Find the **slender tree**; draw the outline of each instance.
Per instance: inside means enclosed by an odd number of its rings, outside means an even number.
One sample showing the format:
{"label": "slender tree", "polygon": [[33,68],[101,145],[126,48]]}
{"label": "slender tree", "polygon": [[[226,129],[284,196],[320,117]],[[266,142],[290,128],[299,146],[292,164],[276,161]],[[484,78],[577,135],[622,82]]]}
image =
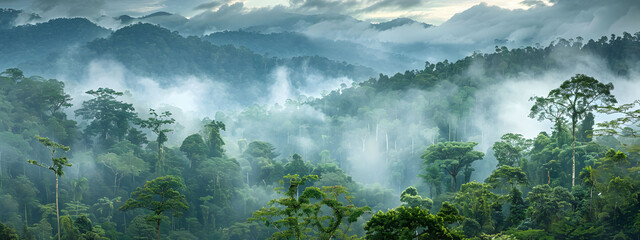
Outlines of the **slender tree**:
{"label": "slender tree", "polygon": [[220,121],[213,121],[205,125],[205,142],[208,148],[208,157],[222,157],[224,153],[224,149],[223,147],[225,143],[224,142],[220,134],[220,131],[225,131],[226,127],[224,123]]}
{"label": "slender tree", "polygon": [[171,129],[165,129],[161,127],[164,125],[173,124],[175,121],[175,119],[171,118],[172,112],[166,111],[158,115],[154,109],[150,109],[150,117],[145,120],[140,120],[136,123],[142,127],[151,129],[151,131],[157,134],[156,142],[158,149],[158,158],[155,171],[157,175],[164,175],[164,150],[163,145],[168,139],[166,134],[174,130]]}
{"label": "slender tree", "polygon": [[38,162],[34,160],[27,160],[30,164],[48,169],[54,172],[56,181],[55,186],[56,211],[58,236],[58,240],[60,240],[61,236],[60,227],[59,202],[59,178],[64,175],[63,168],[65,166],[71,166],[72,164],[68,163],[68,158],[64,156],[56,158],[54,153],[59,149],[65,151],[65,152],[71,149],[67,146],[62,145],[50,140],[49,138],[41,137],[37,135],[34,137],[47,148],[51,153],[51,157],[52,165],[46,165]]}
{"label": "slender tree", "polygon": [[615,98],[611,93],[614,87],[612,83],[604,84],[593,78],[582,74],[578,74],[569,80],[565,81],[557,88],[550,91],[546,98],[534,97],[536,102],[531,109],[530,117],[538,116],[539,119],[545,119],[547,112],[544,110],[551,107],[571,119],[572,147],[572,186],[575,186],[575,154],[576,128],[578,121],[584,118],[587,113],[592,111],[599,107],[611,106],[617,102]]}

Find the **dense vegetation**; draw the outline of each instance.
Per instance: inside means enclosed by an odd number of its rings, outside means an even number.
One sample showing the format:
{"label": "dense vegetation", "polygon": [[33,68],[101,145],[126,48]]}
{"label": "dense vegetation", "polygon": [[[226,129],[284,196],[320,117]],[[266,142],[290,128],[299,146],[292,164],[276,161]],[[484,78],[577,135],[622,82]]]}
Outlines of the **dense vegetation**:
{"label": "dense vegetation", "polygon": [[377,74],[373,69],[315,55],[300,55],[278,58],[271,56],[258,54],[246,48],[229,45],[215,45],[198,37],[186,37],[156,25],[138,23],[121,28],[114,32],[103,28],[84,18],[66,19],[62,18],[32,25],[22,25],[0,31],[0,67],[9,68],[18,67],[22,70],[50,76],[66,76],[71,82],[85,82],[93,61],[116,61],[127,69],[126,85],[136,86],[136,77],[145,77],[152,78],[162,86],[172,86],[181,84],[174,81],[178,78],[196,77],[204,81],[221,83],[226,87],[235,101],[245,105],[257,102],[261,96],[268,95],[270,87],[277,80],[273,73],[279,68],[285,68],[290,70],[286,76],[293,89],[312,88],[317,84],[313,76],[321,76],[327,78],[346,78],[354,80],[366,79]]}
{"label": "dense vegetation", "polygon": [[352,63],[356,63],[361,65],[371,67],[380,72],[396,72],[396,69],[406,69],[408,63],[414,60],[399,53],[387,52],[381,53],[379,49],[374,49],[366,47],[362,45],[347,41],[319,39],[311,38],[300,33],[291,32],[267,33],[241,31],[225,31],[213,33],[202,37],[203,40],[208,41],[216,45],[232,45],[239,47],[247,48],[257,53],[282,58],[286,58],[298,56],[314,56],[318,55],[326,57],[330,59]]}
{"label": "dense vegetation", "polygon": [[[179,126],[170,111],[138,109],[121,98],[126,94],[106,87],[87,91],[88,100],[74,107],[62,81],[26,75],[16,67],[5,70],[0,76],[0,237],[4,239],[220,239],[303,239],[307,238],[378,239],[638,239],[640,226],[640,159],[637,135],[638,109],[637,102],[614,106],[615,98],[606,94],[607,87],[594,91],[591,84],[576,91],[602,93],[608,100],[583,101],[573,109],[559,103],[568,96],[556,94],[573,86],[559,83],[555,90],[531,103],[531,117],[552,121],[554,127],[529,140],[517,133],[505,134],[485,155],[473,140],[483,133],[473,122],[480,112],[476,92],[493,86],[508,77],[526,74],[534,76],[563,68],[556,55],[573,56],[563,60],[569,62],[588,56],[599,56],[614,74],[626,78],[640,59],[640,34],[625,34],[595,41],[563,40],[545,47],[499,48],[492,54],[476,54],[455,62],[426,63],[425,69],[381,77],[333,91],[318,99],[301,97],[276,106],[254,105],[239,112],[218,113],[213,119],[203,119],[199,130],[182,139],[174,139]],[[100,54],[109,54],[138,71],[152,71],[158,66],[204,71],[210,63],[201,63],[191,54],[210,61],[232,47],[217,47],[196,38],[186,38],[151,25],[141,24],[121,29],[106,38],[93,41],[87,46]],[[596,110],[625,116],[597,127],[593,125]],[[486,179],[479,179],[476,168],[493,157],[498,162]],[[275,64],[246,50],[247,63]],[[145,38],[132,41],[135,31],[142,31]],[[613,135],[592,135],[598,127]],[[576,75],[571,81],[590,81],[587,76]],[[189,51],[183,52],[167,47],[176,44]]]}

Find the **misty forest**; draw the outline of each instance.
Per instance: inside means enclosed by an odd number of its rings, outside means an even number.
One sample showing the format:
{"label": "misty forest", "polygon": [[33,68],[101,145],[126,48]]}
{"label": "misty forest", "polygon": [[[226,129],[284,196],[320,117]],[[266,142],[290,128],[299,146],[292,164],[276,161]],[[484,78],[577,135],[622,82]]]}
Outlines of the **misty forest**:
{"label": "misty forest", "polygon": [[640,2],[633,0],[474,1],[352,0],[229,1],[154,1],[0,0],[0,240],[123,239],[222,239],[227,240],[292,239],[640,239]]}

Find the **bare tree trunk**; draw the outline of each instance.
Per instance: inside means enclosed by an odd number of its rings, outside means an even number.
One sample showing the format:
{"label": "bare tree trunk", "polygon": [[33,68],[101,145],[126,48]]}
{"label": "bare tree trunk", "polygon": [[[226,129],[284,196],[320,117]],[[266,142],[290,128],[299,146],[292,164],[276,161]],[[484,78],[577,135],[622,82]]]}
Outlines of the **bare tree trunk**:
{"label": "bare tree trunk", "polygon": [[58,183],[59,178],[57,174],[56,175],[56,193],[55,191],[56,197],[56,208],[57,224],[58,236],[58,240],[62,239],[61,238],[60,224],[59,207],[58,199],[59,197],[58,188],[59,184]]}
{"label": "bare tree trunk", "polygon": [[389,144],[388,133],[385,133],[386,150],[387,154],[389,151]]}
{"label": "bare tree trunk", "polygon": [[160,222],[158,219],[157,224],[157,239],[160,240]]}
{"label": "bare tree trunk", "polygon": [[452,176],[453,184],[453,190],[456,191],[457,189],[457,174],[455,175],[450,175]]}
{"label": "bare tree trunk", "polygon": [[115,173],[114,176],[114,197],[117,196],[117,175],[119,174]]}
{"label": "bare tree trunk", "polygon": [[576,140],[575,135],[576,121],[575,119],[572,123],[572,187],[576,186],[575,185],[575,174],[576,170],[575,153],[575,144]]}
{"label": "bare tree trunk", "polygon": [[414,139],[415,138],[411,137],[411,153],[414,154]]}

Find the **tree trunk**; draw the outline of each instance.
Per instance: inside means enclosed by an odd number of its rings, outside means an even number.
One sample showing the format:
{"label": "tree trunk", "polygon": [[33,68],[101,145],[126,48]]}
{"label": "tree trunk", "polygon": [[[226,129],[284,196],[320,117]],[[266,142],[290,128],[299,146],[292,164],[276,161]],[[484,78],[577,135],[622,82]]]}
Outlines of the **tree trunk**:
{"label": "tree trunk", "polygon": [[160,240],[160,220],[158,220],[157,223],[157,239]]}
{"label": "tree trunk", "polygon": [[455,175],[452,174],[451,177],[452,175],[453,183],[453,190],[456,191],[457,189],[457,174]]}
{"label": "tree trunk", "polygon": [[389,144],[388,133],[385,133],[386,150],[387,154],[389,151]]}
{"label": "tree trunk", "polygon": [[62,239],[61,238],[60,223],[59,208],[58,197],[59,199],[58,186],[59,186],[58,182],[59,178],[57,174],[56,175],[56,188],[55,192],[56,196],[56,208],[57,224],[58,236],[58,240]]}
{"label": "tree trunk", "polygon": [[114,176],[114,197],[117,196],[117,175],[119,174],[115,173]]}
{"label": "tree trunk", "polygon": [[575,185],[575,174],[576,170],[575,153],[575,144],[576,140],[575,135],[576,122],[575,118],[572,122],[572,187],[576,186]]}
{"label": "tree trunk", "polygon": [[590,188],[590,199],[589,206],[590,204],[590,209],[591,215],[592,213],[595,217],[595,212],[593,212],[593,203],[592,205],[593,197],[593,183],[592,186]]}

